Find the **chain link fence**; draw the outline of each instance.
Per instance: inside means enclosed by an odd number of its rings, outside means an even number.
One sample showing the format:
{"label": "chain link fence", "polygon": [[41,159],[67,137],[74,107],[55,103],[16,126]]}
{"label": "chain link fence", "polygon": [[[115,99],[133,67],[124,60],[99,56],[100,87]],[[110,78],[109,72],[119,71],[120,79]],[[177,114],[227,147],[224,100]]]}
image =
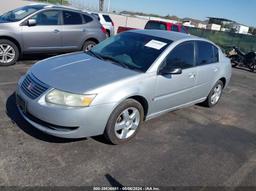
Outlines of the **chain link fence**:
{"label": "chain link fence", "polygon": [[251,35],[247,35],[234,33],[229,32],[215,31],[204,29],[193,28],[189,27],[188,30],[190,34],[204,38],[208,39],[214,42],[222,48],[224,52],[225,52],[234,46],[239,47],[242,51],[247,52],[252,51],[256,51],[256,36]]}

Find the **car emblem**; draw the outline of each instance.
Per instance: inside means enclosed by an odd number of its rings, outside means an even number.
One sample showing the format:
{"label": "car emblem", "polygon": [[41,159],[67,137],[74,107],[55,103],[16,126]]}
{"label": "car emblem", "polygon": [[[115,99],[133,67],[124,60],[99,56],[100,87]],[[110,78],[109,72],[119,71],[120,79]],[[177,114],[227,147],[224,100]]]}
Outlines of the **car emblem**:
{"label": "car emblem", "polygon": [[34,84],[32,82],[30,83],[29,84],[27,87],[28,90],[32,91],[34,87]]}

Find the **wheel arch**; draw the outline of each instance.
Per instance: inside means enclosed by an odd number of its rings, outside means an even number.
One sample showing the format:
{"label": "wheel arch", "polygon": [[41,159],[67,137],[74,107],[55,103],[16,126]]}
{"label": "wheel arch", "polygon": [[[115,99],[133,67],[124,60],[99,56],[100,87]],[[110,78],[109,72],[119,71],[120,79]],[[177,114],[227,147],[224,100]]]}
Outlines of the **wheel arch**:
{"label": "wheel arch", "polygon": [[226,86],[226,79],[227,78],[223,77],[218,80],[222,81],[223,84],[223,88],[227,87]]}
{"label": "wheel arch", "polygon": [[18,49],[20,54],[22,53],[22,49],[20,44],[15,38],[8,36],[0,36],[0,40],[8,40],[12,42],[16,45]]}
{"label": "wheel arch", "polygon": [[137,101],[142,105],[144,112],[144,119],[142,120],[145,120],[148,113],[148,106],[149,108],[148,102],[146,98],[140,95],[136,95],[132,96],[125,99],[133,99]]}

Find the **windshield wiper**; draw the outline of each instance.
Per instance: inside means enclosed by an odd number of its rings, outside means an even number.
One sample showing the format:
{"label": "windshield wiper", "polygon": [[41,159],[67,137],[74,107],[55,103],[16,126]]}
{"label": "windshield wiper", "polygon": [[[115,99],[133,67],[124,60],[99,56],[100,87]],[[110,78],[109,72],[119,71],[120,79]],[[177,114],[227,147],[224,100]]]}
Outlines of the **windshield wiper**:
{"label": "windshield wiper", "polygon": [[100,55],[96,53],[91,50],[90,50],[85,53],[89,53],[97,58],[101,60],[104,60]]}
{"label": "windshield wiper", "polygon": [[112,62],[117,64],[120,65],[125,68],[129,68],[129,66],[122,62],[121,62],[118,60],[110,56],[101,55],[101,57],[105,60],[107,60],[112,61]]}

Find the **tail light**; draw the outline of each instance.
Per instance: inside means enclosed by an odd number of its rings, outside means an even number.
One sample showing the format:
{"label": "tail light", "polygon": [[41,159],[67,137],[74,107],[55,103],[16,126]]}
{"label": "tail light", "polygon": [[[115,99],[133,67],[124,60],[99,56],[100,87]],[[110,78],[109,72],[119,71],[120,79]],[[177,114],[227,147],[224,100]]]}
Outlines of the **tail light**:
{"label": "tail light", "polygon": [[102,32],[106,34],[107,33],[106,29],[102,26],[101,27]]}

